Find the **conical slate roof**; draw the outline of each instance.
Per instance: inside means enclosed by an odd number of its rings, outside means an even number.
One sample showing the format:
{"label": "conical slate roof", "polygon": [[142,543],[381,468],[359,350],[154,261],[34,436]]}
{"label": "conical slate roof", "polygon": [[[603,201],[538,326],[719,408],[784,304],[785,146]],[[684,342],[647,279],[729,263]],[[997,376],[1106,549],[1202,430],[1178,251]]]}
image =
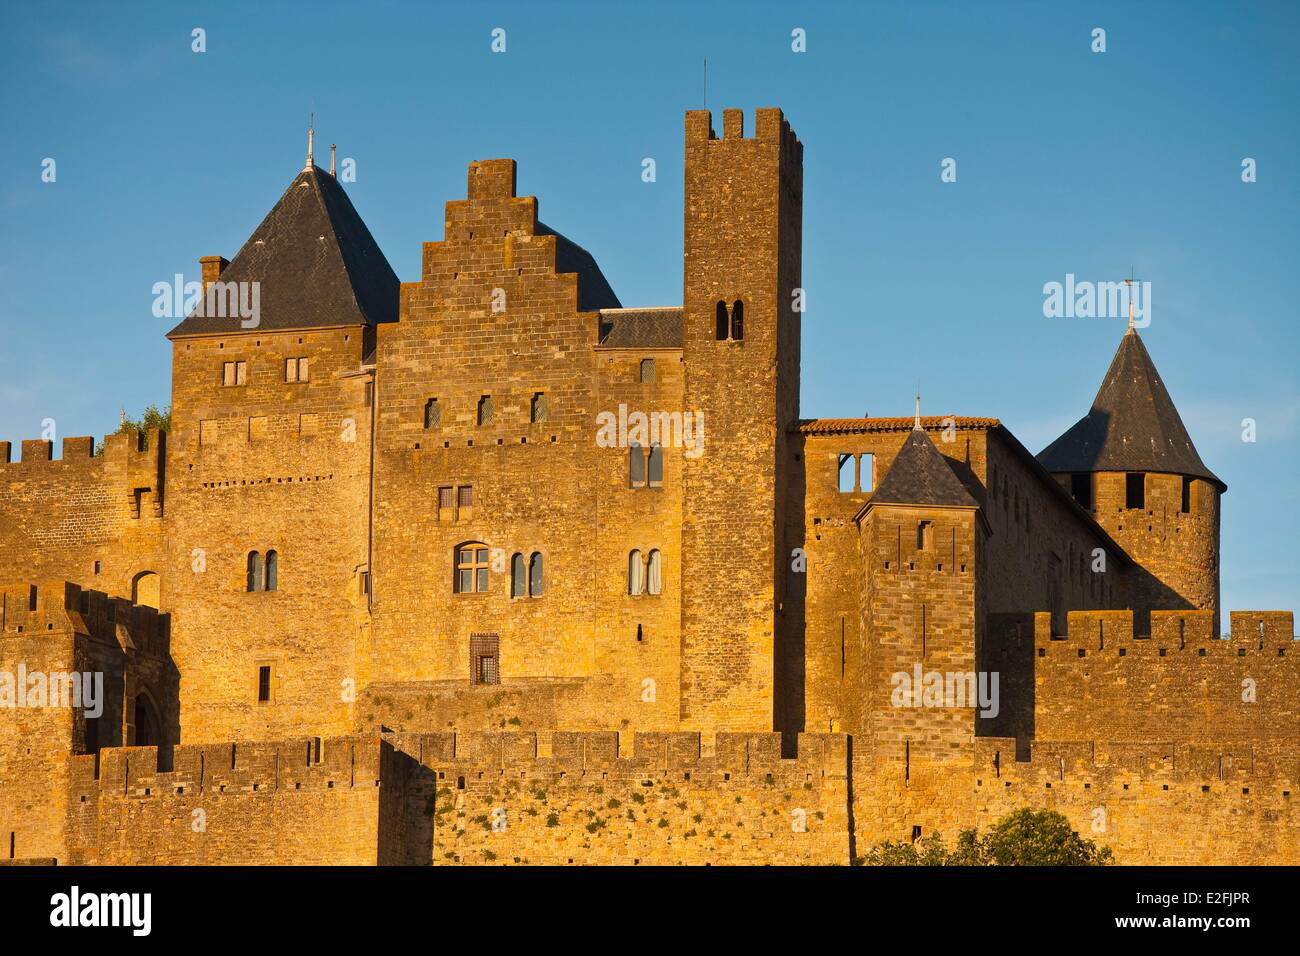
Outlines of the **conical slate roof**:
{"label": "conical slate roof", "polygon": [[978,507],[978,503],[961,482],[923,429],[914,428],[871,498],[870,505],[886,504]]}
{"label": "conical slate roof", "polygon": [[1185,475],[1210,480],[1226,490],[1226,485],[1204,465],[1136,329],[1130,327],[1120,344],[1088,414],[1036,456],[1047,471],[1054,473],[1108,471],[1159,472]]}
{"label": "conical slate roof", "polygon": [[[300,173],[219,277],[221,282],[259,282],[259,326],[261,330],[301,329],[395,321],[398,314],[399,280],[336,178],[313,164]],[[204,316],[193,313],[170,332],[169,336],[245,331],[238,316]]]}

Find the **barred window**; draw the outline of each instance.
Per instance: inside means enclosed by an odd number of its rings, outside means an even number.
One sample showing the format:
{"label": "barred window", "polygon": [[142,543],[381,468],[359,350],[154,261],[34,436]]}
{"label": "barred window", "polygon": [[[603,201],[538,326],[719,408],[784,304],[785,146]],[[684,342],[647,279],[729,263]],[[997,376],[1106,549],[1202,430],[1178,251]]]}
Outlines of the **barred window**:
{"label": "barred window", "polygon": [[486,426],[491,424],[493,419],[493,403],[491,395],[483,395],[478,402],[477,415],[477,424],[480,426]]}
{"label": "barred window", "polygon": [[548,417],[547,399],[545,393],[539,392],[533,395],[531,403],[531,422],[536,423],[545,422]]}
{"label": "barred window", "polygon": [[470,635],[470,670],[472,684],[496,684],[500,683],[499,662],[499,636],[495,634],[486,634],[476,633]]}
{"label": "barred window", "polygon": [[649,358],[640,360],[640,382],[645,383],[653,383],[655,380],[655,360]]}
{"label": "barred window", "polygon": [[473,491],[472,486],[458,486],[458,503],[460,508],[468,508],[473,506]]}
{"label": "barred window", "polygon": [[440,428],[441,422],[441,409],[437,398],[430,398],[427,402],[424,409],[424,429],[436,429]]}

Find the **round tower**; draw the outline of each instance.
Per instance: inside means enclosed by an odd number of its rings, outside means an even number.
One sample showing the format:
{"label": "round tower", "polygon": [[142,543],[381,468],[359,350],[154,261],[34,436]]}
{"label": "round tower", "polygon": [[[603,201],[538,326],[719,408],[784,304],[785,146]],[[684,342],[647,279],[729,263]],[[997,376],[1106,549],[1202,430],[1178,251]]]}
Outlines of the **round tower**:
{"label": "round tower", "polygon": [[1137,633],[1149,633],[1149,610],[1197,609],[1214,611],[1216,634],[1219,626],[1219,572],[1220,496],[1227,487],[1202,461],[1136,329],[1131,324],[1119,346],[1088,414],[1038,455],[1040,462],[1129,554],[1138,565],[1125,588],[1134,609]]}

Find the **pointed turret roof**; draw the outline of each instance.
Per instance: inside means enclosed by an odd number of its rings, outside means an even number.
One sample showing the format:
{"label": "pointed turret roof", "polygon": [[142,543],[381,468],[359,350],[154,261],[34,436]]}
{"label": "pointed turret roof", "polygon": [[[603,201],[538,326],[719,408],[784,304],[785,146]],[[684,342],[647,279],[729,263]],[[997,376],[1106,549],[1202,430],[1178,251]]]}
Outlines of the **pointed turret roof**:
{"label": "pointed turret roof", "polygon": [[978,503],[949,466],[924,429],[914,427],[879,486],[875,490],[869,504],[873,506],[882,504],[923,505],[946,507],[978,507]]}
{"label": "pointed turret roof", "polygon": [[[400,281],[337,180],[309,161],[220,276],[220,282],[259,282],[259,330],[281,330],[371,324],[397,320]],[[238,316],[199,316],[195,311],[167,335],[174,336],[245,331]]]}
{"label": "pointed turret roof", "polygon": [[1051,473],[1109,471],[1161,472],[1185,475],[1212,481],[1225,491],[1227,486],[1204,465],[1136,329],[1131,326],[1122,339],[1088,414],[1040,453],[1037,459]]}

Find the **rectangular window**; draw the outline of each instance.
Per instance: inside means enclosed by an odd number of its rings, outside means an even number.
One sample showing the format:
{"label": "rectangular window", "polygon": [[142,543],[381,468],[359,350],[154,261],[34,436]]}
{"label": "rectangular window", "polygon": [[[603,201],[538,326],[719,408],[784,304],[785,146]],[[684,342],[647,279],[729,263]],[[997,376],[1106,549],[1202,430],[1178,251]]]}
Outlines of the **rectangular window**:
{"label": "rectangular window", "polygon": [[222,370],[222,385],[227,387],[246,385],[246,361],[232,361],[223,363]]}
{"label": "rectangular window", "polygon": [[258,703],[270,702],[271,698],[271,673],[272,669],[270,665],[260,665],[258,671]]}
{"label": "rectangular window", "polygon": [[456,577],[454,583],[456,593],[483,593],[488,590],[489,552],[485,545],[475,543],[456,549]]}
{"label": "rectangular window", "polygon": [[458,486],[458,504],[460,508],[471,508],[473,505],[473,493],[472,486]]}
{"label": "rectangular window", "polygon": [[491,395],[484,395],[479,399],[477,410],[477,424],[481,427],[486,426],[491,424],[493,420],[493,403]]}
{"label": "rectangular window", "polygon": [[859,484],[861,492],[869,492],[874,490],[874,454],[870,453],[865,453],[859,456]]}
{"label": "rectangular window", "polygon": [[449,486],[439,488],[438,494],[438,505],[440,510],[450,510],[454,507],[453,488]]}
{"label": "rectangular window", "polygon": [[499,664],[499,638],[497,634],[476,633],[470,635],[470,651],[471,679],[474,684],[496,684],[500,683]]}
{"label": "rectangular window", "polygon": [[646,457],[642,446],[635,442],[630,442],[628,446],[629,464],[629,487],[637,488],[646,486]]}
{"label": "rectangular window", "polygon": [[653,383],[655,380],[655,360],[646,358],[641,360],[640,365],[640,381],[643,383]]}
{"label": "rectangular window", "polygon": [[855,489],[856,472],[855,457],[851,454],[839,454],[838,461],[838,475],[837,488],[840,493],[852,493]]}
{"label": "rectangular window", "polygon": [[1092,509],[1092,473],[1073,473],[1071,477],[1071,494],[1075,501],[1083,508]]}
{"label": "rectangular window", "polygon": [[286,359],[285,371],[285,381],[288,383],[301,382],[305,382],[309,380],[309,372],[308,359],[304,357],[302,358],[290,358]]}
{"label": "rectangular window", "polygon": [[539,392],[534,394],[531,403],[531,422],[536,423],[545,422],[548,417],[547,399],[545,393]]}
{"label": "rectangular window", "polygon": [[1193,490],[1193,479],[1183,475],[1182,480],[1181,502],[1180,511],[1185,514],[1190,514],[1192,510]]}
{"label": "rectangular window", "polygon": [[1127,473],[1126,478],[1126,509],[1145,509],[1145,473]]}

